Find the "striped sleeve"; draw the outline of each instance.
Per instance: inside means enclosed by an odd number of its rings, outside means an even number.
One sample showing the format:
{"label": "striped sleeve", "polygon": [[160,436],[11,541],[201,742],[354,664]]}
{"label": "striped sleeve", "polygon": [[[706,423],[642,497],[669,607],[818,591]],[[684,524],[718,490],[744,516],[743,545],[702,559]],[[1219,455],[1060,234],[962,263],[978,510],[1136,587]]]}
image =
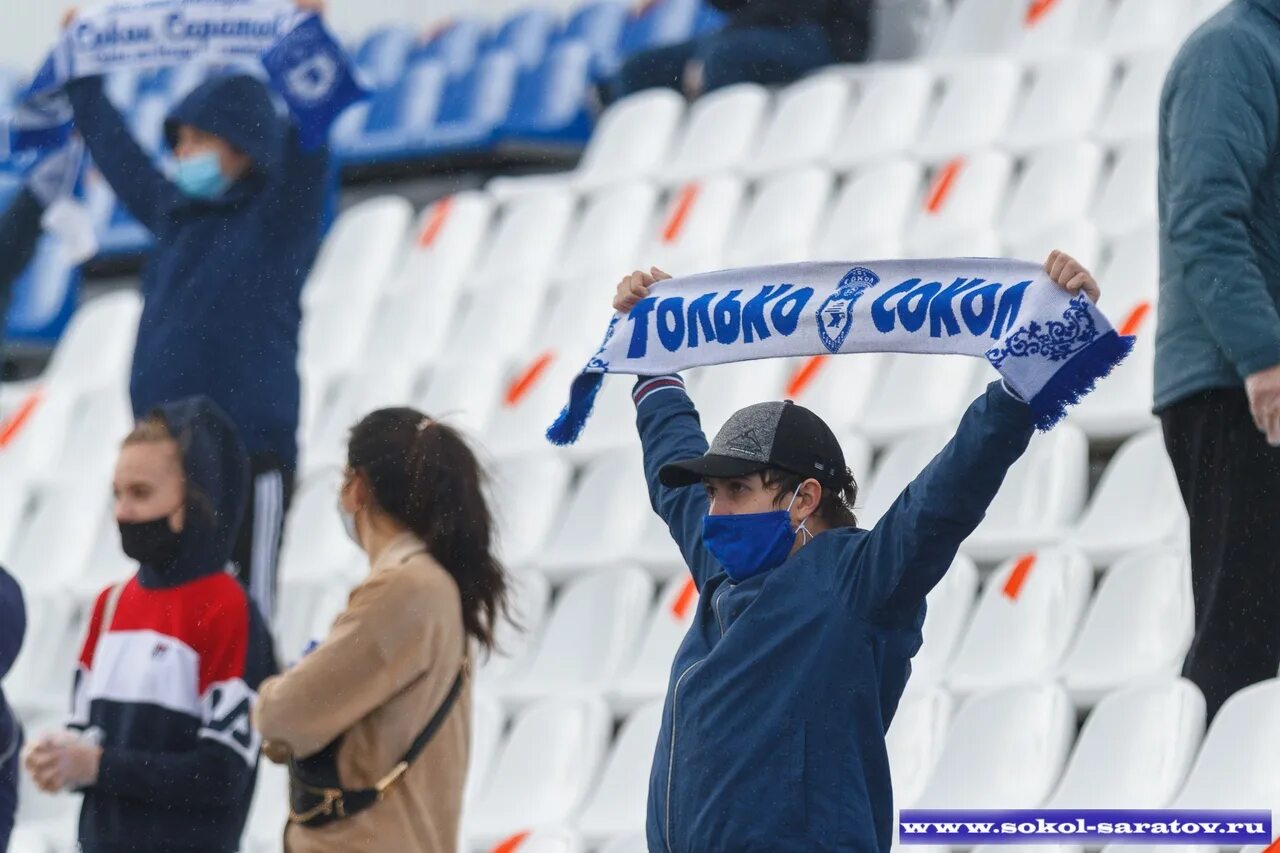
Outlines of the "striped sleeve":
{"label": "striped sleeve", "polygon": [[673,374],[653,377],[640,377],[637,381],[632,393],[634,402],[637,407],[647,398],[662,391],[674,389],[685,390],[685,383],[680,376]]}

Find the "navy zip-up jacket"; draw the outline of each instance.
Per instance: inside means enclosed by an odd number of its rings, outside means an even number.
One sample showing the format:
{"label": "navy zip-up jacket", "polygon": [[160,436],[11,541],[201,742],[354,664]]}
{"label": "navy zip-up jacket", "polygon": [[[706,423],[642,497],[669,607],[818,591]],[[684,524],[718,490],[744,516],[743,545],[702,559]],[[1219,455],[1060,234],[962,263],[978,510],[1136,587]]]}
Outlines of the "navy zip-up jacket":
{"label": "navy zip-up jacket", "polygon": [[177,559],[166,565],[144,564],[120,592],[112,617],[107,620],[108,589],[97,598],[75,677],[71,729],[99,731],[103,750],[97,783],[85,790],[79,825],[80,848],[88,853],[165,853],[180,851],[238,851],[254,788],[260,740],[249,719],[258,684],[276,671],[271,641],[262,618],[236,579],[225,570],[248,501],[249,461],[230,421],[205,397],[160,406],[159,413],[177,439],[187,480],[186,522]]}
{"label": "navy zip-up jacket", "polygon": [[651,500],[680,548],[700,592],[695,618],[674,659],[651,776],[647,814],[647,846],[663,853],[889,851],[893,840],[894,809],[885,736],[911,671],[910,661],[921,645],[926,596],[949,568],[961,543],[979,524],[1011,465],[1023,454],[1034,430],[1029,408],[995,383],[969,407],[953,439],[896,500],[874,529],[840,528],[823,532],[777,567],[737,584],[731,581],[702,543],[702,522],[709,505],[701,485],[666,489],[657,478],[662,465],[703,455],[708,448],[695,408],[679,382],[666,377],[637,384],[638,424]]}
{"label": "navy zip-up jacket", "polygon": [[292,123],[277,113],[264,84],[245,74],[210,78],[175,107],[166,122],[166,135],[172,145],[178,124],[188,124],[221,137],[253,158],[252,170],[217,200],[199,200],[186,196],[150,161],[103,92],[101,78],[83,78],[67,85],[77,124],[97,165],[127,209],[155,236],[155,248],[142,279],[144,306],[136,343],[130,387],[134,411],[139,417],[161,403],[200,394],[210,397],[233,419],[250,454],[273,454],[286,468],[296,466],[300,387],[297,365],[301,291],[320,246],[331,179],[327,147],[304,153]]}

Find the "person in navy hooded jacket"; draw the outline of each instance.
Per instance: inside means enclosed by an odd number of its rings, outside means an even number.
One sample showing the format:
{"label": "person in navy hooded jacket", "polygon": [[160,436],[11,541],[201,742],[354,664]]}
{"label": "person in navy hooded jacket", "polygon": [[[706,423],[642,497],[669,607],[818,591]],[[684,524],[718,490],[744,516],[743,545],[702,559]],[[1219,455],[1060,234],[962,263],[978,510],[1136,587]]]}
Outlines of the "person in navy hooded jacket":
{"label": "person in navy hooded jacket", "polygon": [[42,791],[83,790],[79,830],[80,848],[88,853],[199,851],[229,853],[238,849],[253,793],[260,739],[249,720],[258,685],[276,671],[270,638],[259,612],[241,586],[225,569],[247,502],[249,471],[246,454],[231,422],[209,399],[199,397],[163,405],[139,423],[122,447],[113,479],[122,550],[140,565],[134,578],[103,591],[95,602],[75,677],[70,731],[44,736],[29,749],[25,764]]}
{"label": "person in navy hooded jacket", "polygon": [[[903,492],[871,531],[857,528],[852,511],[857,487],[833,432],[813,413],[788,401],[756,404],[733,414],[708,448],[696,410],[678,376],[640,377],[633,393],[651,502],[681,550],[700,594],[693,622],[674,659],[651,775],[647,815],[648,849],[665,853],[889,851],[893,842],[894,807],[885,738],[921,643],[926,596],[948,570],[962,542],[978,526],[1010,467],[1024,453],[1034,429],[1029,407],[996,381],[968,408],[952,440]],[[1098,285],[1076,261],[1056,251],[1045,265],[1053,281],[1098,300]],[[665,273],[634,273],[619,284],[613,307],[626,315]]]}
{"label": "person in navy hooded jacket", "polygon": [[[120,114],[105,96],[101,77],[80,78],[67,86],[77,125],[97,166],[129,212],[154,235],[156,245],[141,281],[144,306],[136,341],[130,385],[134,413],[139,416],[162,403],[198,394],[210,397],[232,418],[250,453],[254,479],[247,519],[233,556],[241,577],[268,620],[274,611],[275,569],[284,516],[292,496],[301,395],[297,364],[301,319],[300,294],[322,240],[332,181],[328,148],[304,151],[295,125],[277,111],[265,85],[247,74],[229,74],[210,77],[174,107],[164,124],[165,139],[178,163],[172,180],[165,175],[136,142]],[[319,0],[304,0],[298,6],[321,11]]]}
{"label": "person in navy hooded jacket", "polygon": [[[7,704],[2,688],[0,691],[0,851],[6,850],[13,827],[17,805],[17,774],[23,738],[22,728],[16,716]],[[26,625],[25,607],[21,589],[14,578],[0,566],[0,682],[12,667],[22,646]]]}

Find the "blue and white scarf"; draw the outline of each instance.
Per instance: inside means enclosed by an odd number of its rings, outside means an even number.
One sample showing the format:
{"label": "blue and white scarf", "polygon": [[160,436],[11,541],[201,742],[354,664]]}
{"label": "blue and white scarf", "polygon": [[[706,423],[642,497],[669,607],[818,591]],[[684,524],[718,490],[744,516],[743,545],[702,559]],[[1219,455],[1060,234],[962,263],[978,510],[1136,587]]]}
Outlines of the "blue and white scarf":
{"label": "blue and white scarf", "polygon": [[304,147],[315,148],[325,140],[331,122],[348,106],[366,96],[344,51],[314,13],[304,12],[286,0],[122,0],[80,13],[64,31],[28,88],[19,97],[13,114],[0,121],[0,160],[25,152],[47,152],[65,144],[73,127],[72,110],[62,90],[70,80],[124,70],[144,70],[194,63],[222,64],[258,59],[295,117]]}
{"label": "blue and white scarf", "polygon": [[662,281],[626,315],[613,316],[601,347],[572,385],[568,405],[546,434],[553,444],[566,445],[578,440],[605,374],[662,375],[701,366],[758,359],[867,352],[960,354],[984,358],[1001,374],[1008,387],[1029,404],[1038,428],[1048,430],[1131,350],[1135,338],[1119,336],[1103,313],[1084,295],[1074,297],[1053,282],[1039,265],[1009,259],[898,260],[857,263],[805,263],[722,271]]}

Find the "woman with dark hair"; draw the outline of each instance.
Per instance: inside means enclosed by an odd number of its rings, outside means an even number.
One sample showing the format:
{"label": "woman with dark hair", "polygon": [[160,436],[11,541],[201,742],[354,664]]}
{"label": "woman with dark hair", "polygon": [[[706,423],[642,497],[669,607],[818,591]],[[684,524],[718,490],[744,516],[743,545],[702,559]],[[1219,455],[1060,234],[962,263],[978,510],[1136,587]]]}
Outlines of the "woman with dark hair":
{"label": "woman with dark hair", "polygon": [[483,494],[484,475],[474,454],[457,431],[410,408],[391,408],[371,413],[352,429],[339,509],[349,534],[370,558],[370,575],[351,592],[347,608],[336,619],[326,639],[290,670],[262,684],[254,714],[267,757],[290,768],[291,812],[284,843],[290,852],[364,850],[455,851],[470,740],[470,642],[491,649],[496,621],[506,613],[508,578],[493,554],[493,520]]}

